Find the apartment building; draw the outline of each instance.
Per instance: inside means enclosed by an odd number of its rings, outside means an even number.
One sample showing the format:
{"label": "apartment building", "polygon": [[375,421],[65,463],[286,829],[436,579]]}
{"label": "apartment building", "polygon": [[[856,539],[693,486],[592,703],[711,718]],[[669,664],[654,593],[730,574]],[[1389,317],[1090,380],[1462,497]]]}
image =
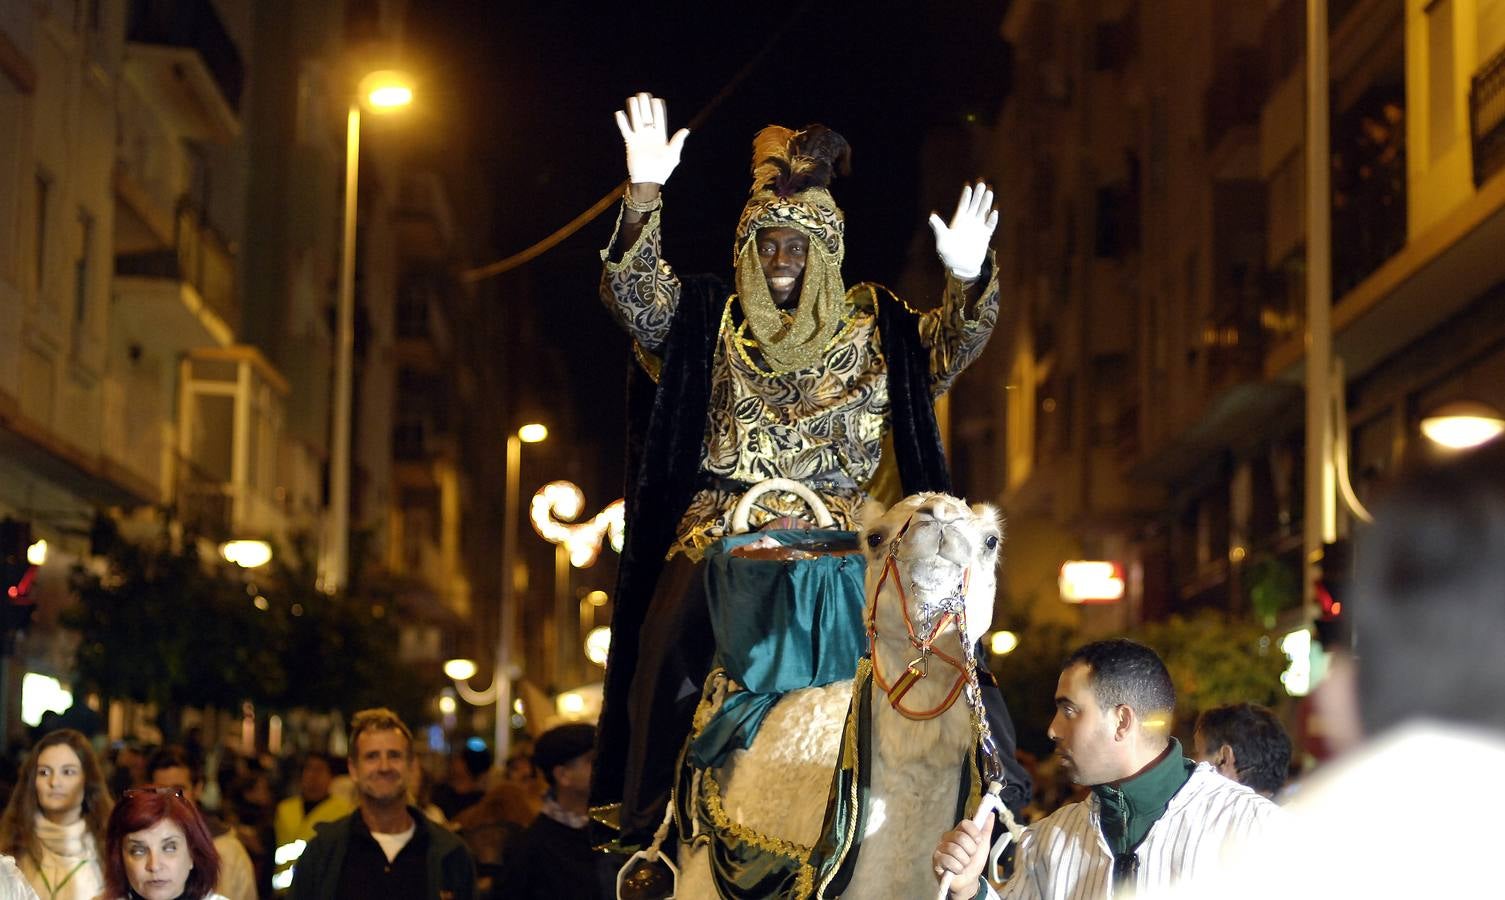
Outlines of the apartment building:
{"label": "apartment building", "polygon": [[[1015,53],[1013,89],[993,129],[976,142],[1004,202],[997,243],[1006,304],[987,374],[953,404],[953,454],[997,473],[992,487],[1011,513],[1013,588],[1052,615],[1052,570],[1071,557],[1120,563],[1128,587],[1122,603],[1071,611],[1090,632],[1204,607],[1247,614],[1252,590],[1299,578],[1304,507],[1305,207],[1305,0],[1258,3],[1015,0],[1001,26]],[[1409,454],[1439,452],[1420,439],[1419,419],[1448,400],[1471,400],[1501,409],[1505,261],[1495,252],[1501,219],[1499,85],[1505,39],[1505,4],[1487,0],[1344,0],[1328,3],[1331,90],[1333,355],[1343,364],[1348,470],[1360,501]],[[1348,532],[1354,513],[1340,503],[1338,531]],[[1287,603],[1279,617],[1294,627],[1300,614]]]}

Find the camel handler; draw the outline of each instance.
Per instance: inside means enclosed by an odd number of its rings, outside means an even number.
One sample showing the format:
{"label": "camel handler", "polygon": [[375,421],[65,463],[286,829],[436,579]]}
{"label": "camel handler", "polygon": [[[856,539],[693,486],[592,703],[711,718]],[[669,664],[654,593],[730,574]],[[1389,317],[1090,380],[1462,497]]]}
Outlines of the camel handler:
{"label": "camel handler", "polygon": [[[625,146],[630,183],[604,263],[600,294],[611,315],[632,337],[639,366],[629,387],[627,541],[621,559],[591,801],[593,816],[619,828],[619,847],[640,848],[663,817],[678,757],[715,650],[700,571],[704,550],[728,533],[732,508],[751,485],[777,476],[802,482],[826,502],[838,529],[855,530],[860,507],[872,497],[891,503],[910,493],[951,490],[933,402],[982,351],[998,317],[999,293],[988,243],[999,219],[986,184],[966,185],[951,221],[929,217],[946,275],[939,307],[920,314],[874,283],[847,287],[842,277],[844,218],[828,190],[832,177],[849,169],[850,149],[842,136],[823,126],[765,128],[754,138],[751,193],[735,230],[732,281],[713,276],[678,276],[660,254],[666,183],[678,163],[689,132],[668,129],[664,100],[638,93],[615,115]],[[992,732],[1006,770],[1005,801],[1018,810],[1030,796],[1029,778],[1014,760],[1015,732],[998,690],[983,670]],[[794,494],[767,494],[748,522],[751,529],[807,513]]]}

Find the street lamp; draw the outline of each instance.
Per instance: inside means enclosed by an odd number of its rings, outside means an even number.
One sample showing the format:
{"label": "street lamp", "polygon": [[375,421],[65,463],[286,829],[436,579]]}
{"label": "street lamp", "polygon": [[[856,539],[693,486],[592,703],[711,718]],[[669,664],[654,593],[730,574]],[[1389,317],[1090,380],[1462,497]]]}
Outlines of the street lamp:
{"label": "street lamp", "polygon": [[221,544],[219,550],[224,559],[243,568],[258,568],[269,562],[273,556],[271,546],[268,542],[259,540],[232,540]]}
{"label": "street lamp", "polygon": [[1490,441],[1505,431],[1505,419],[1499,411],[1488,405],[1472,401],[1454,401],[1440,406],[1428,413],[1421,421],[1420,426],[1423,433],[1427,438],[1440,446],[1454,450],[1471,448]]}
{"label": "street lamp", "polygon": [[510,709],[512,705],[512,651],[515,643],[516,613],[514,594],[514,563],[518,536],[517,527],[520,486],[520,470],[521,448],[524,443],[539,443],[548,437],[548,429],[540,423],[528,423],[507,436],[505,451],[505,469],[504,526],[498,638],[493,685],[495,692],[496,712],[495,735],[496,758],[500,763],[507,758],[510,747]]}
{"label": "street lamp", "polygon": [[404,108],[412,102],[413,94],[410,79],[395,70],[382,70],[367,74],[348,108],[344,210],[339,295],[334,421],[331,448],[330,502],[331,506],[329,546],[321,587],[331,594],[343,588],[348,580],[349,551],[350,437],[353,381],[354,309],[354,279],[361,107],[365,105],[375,114],[383,114]]}

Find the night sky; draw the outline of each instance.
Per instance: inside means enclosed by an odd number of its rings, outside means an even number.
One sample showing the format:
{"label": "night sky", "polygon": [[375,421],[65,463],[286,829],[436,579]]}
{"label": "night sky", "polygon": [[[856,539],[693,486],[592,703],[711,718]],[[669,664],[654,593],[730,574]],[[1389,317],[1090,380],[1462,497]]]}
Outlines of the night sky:
{"label": "night sky", "polygon": [[[405,49],[420,77],[431,119],[493,184],[462,186],[455,204],[490,204],[490,248],[476,250],[477,262],[511,255],[556,230],[625,178],[623,147],[611,115],[635,91],[648,90],[667,99],[672,128],[683,126],[763,50],[768,50],[751,72],[692,134],[665,192],[665,256],[680,272],[729,272],[731,235],[748,187],[750,138],[765,123],[799,126],[819,121],[843,133],[853,146],[853,175],[835,182],[833,192],[848,216],[847,280],[897,281],[905,248],[931,208],[956,202],[949,187],[944,197],[919,197],[919,155],[927,128],[994,114],[1008,87],[1008,49],[998,32],[1007,3],[852,2],[760,5],[711,2],[626,5],[608,16],[597,3],[500,4],[473,0],[429,0],[411,7]],[[606,455],[620,454],[621,367],[626,365],[628,342],[611,324],[596,298],[600,249],[608,239],[615,208],[557,248],[494,285],[500,304],[528,304],[538,341],[558,351],[540,374],[578,409],[575,421],[603,428]]]}

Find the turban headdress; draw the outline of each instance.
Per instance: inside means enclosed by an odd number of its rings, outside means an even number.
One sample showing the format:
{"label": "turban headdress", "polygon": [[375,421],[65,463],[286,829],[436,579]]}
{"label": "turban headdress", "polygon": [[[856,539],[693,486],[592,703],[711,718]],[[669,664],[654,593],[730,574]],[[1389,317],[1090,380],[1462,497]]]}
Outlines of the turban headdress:
{"label": "turban headdress", "polygon": [[[847,174],[851,150],[843,137],[825,126],[813,125],[796,132],[780,126],[766,126],[753,140],[752,192],[740,217],[734,247],[734,261],[739,299],[745,319],[766,362],[777,371],[793,371],[815,365],[840,327],[847,307],[840,269],[844,253],[844,216],[827,189],[834,174]],[[792,228],[803,232],[810,242],[800,295],[792,318],[775,306],[757,254],[757,232],[766,228]]]}

